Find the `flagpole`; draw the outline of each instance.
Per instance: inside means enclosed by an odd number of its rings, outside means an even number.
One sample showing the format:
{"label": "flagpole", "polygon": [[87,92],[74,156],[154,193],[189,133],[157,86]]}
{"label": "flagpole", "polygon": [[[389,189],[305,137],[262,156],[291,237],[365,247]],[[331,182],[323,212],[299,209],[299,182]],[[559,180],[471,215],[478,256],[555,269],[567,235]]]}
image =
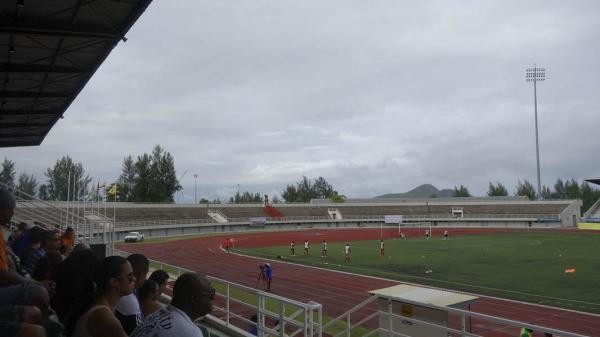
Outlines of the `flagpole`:
{"label": "flagpole", "polygon": [[104,183],[104,217],[105,219],[108,218],[107,215],[107,202],[108,196],[106,183]]}
{"label": "flagpole", "polygon": [[69,204],[70,194],[71,176],[71,170],[69,170],[68,174],[67,191],[66,206],[65,223],[66,227],[68,227],[69,217]]}
{"label": "flagpole", "polygon": [[111,254],[114,254],[114,237],[116,222],[116,205],[118,201],[118,183],[115,183],[115,189],[113,213],[113,222],[111,228],[110,236],[110,240]]}
{"label": "flagpole", "polygon": [[74,175],[73,178],[73,191],[72,198],[73,200],[72,205],[71,224],[72,225],[74,224],[75,220],[75,209],[77,198],[77,184],[78,182],[77,175]]}
{"label": "flagpole", "polygon": [[[83,224],[84,226],[87,221],[87,218],[85,214],[86,210],[86,202],[88,191],[87,187],[88,185],[87,183],[86,186],[84,188],[83,197]],[[79,232],[79,228],[81,227],[81,223],[76,230]]]}

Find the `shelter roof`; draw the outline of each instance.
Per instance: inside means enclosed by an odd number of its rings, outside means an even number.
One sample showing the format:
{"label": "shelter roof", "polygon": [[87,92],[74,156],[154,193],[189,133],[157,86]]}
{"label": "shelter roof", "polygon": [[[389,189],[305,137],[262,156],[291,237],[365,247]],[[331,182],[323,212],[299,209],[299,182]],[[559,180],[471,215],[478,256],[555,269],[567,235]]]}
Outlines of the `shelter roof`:
{"label": "shelter roof", "polygon": [[598,185],[600,185],[600,177],[595,177],[597,178],[591,178],[583,179],[587,182],[592,183]]}
{"label": "shelter roof", "polygon": [[126,41],[125,35],[148,6],[152,0],[4,0],[0,2],[0,147],[27,146],[40,145],[53,126],[59,120],[115,46],[121,41]]}

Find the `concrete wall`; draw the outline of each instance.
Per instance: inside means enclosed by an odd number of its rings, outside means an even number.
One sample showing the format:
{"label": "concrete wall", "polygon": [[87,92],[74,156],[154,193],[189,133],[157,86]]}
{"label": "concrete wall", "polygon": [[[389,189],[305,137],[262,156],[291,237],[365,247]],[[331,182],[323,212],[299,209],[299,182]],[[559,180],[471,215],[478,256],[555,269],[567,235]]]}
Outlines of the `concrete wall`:
{"label": "concrete wall", "polygon": [[[294,222],[290,221],[274,222],[270,222],[262,226],[254,226],[247,223],[233,223],[219,224],[215,223],[203,224],[161,225],[156,225],[140,227],[131,227],[119,228],[117,223],[116,234],[116,241],[123,241],[124,236],[131,231],[141,232],[147,238],[154,238],[178,236],[208,234],[217,234],[237,232],[248,232],[298,230],[316,228],[328,229],[339,228],[362,228],[369,227],[378,228],[383,225],[386,228],[397,228],[397,225],[384,224],[378,220],[344,220],[340,221],[328,220],[327,221],[307,222]],[[405,223],[402,227],[432,226],[436,228],[447,227],[490,228],[557,228],[562,226],[562,222],[540,222],[519,220],[489,221],[452,219],[447,221],[439,221],[419,223]]]}

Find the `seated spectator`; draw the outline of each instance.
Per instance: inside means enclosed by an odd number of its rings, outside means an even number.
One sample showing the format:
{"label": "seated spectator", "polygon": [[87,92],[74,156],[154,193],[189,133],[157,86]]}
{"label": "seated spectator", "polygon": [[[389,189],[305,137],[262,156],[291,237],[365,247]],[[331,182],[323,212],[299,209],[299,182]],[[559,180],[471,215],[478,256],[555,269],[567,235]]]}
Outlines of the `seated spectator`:
{"label": "seated spectator", "polygon": [[[56,311],[61,322],[67,322],[72,314],[83,311],[76,306],[81,303],[76,300],[94,292],[93,285],[88,281],[93,279],[94,270],[98,260],[95,254],[90,250],[83,250],[79,251],[75,250],[72,254],[58,265],[54,273],[54,280],[56,283],[56,295],[51,304]],[[67,331],[71,331],[75,326],[67,326]]]}
{"label": "seated spectator", "polygon": [[[60,246],[60,240],[57,232],[52,230],[42,230],[40,237],[40,244],[39,248],[30,251],[24,255],[23,262],[23,268],[29,275],[33,275],[34,271],[39,260],[45,256],[49,252],[54,252],[58,253]],[[34,239],[31,240],[35,241]]]}
{"label": "seated spectator", "polygon": [[142,286],[138,291],[138,297],[143,317],[149,316],[149,315],[163,307],[158,301],[160,296],[160,292],[158,283],[154,280],[148,279]]}
{"label": "seated spectator", "polygon": [[152,280],[157,282],[159,287],[159,294],[163,294],[165,290],[167,285],[167,281],[169,280],[169,275],[166,271],[162,270],[155,270],[155,271],[151,273],[150,277],[148,279]]}
{"label": "seated spectator", "polygon": [[159,302],[160,295],[165,291],[169,275],[168,273],[162,270],[155,270],[148,279],[137,292],[143,317],[147,316],[163,307]]}
{"label": "seated spectator", "polygon": [[215,293],[215,289],[211,287],[210,282],[203,276],[193,273],[185,273],[176,280],[173,290],[173,297],[170,305],[161,309],[146,317],[133,333],[132,337],[203,337],[202,333],[199,328],[193,323],[196,319],[209,313],[212,309],[212,303]]}
{"label": "seated spectator", "polygon": [[64,257],[57,251],[48,251],[46,255],[39,259],[37,263],[33,273],[31,277],[37,281],[50,280],[54,281],[54,274],[55,270],[62,261]]}
{"label": "seated spectator", "polygon": [[[9,268],[10,258],[6,253],[7,249],[5,240],[2,231],[0,231],[0,328],[3,336],[46,336],[45,329],[41,326],[32,323],[43,323],[47,320],[49,297],[46,289],[54,290],[54,282],[36,282],[30,278],[24,277]],[[12,193],[4,189],[0,189],[0,224],[5,225],[10,222],[16,206],[16,202]]]}
{"label": "seated spectator", "polygon": [[79,243],[73,247],[73,252],[80,251],[91,250],[90,246],[87,244],[83,243]]}
{"label": "seated spectator", "polygon": [[21,222],[14,226],[12,227],[12,231],[10,236],[8,237],[7,242],[10,247],[14,250],[14,246],[17,241],[22,237],[26,230],[27,225],[25,222]]}
{"label": "seated spectator", "polygon": [[[72,337],[103,337],[107,336],[116,337],[126,337],[127,335],[119,321],[114,314],[114,308],[121,297],[129,295],[133,292],[135,284],[135,277],[130,263],[124,258],[117,256],[110,256],[99,262],[96,267],[94,273],[93,281],[97,287],[89,304],[86,311],[80,315],[75,314],[71,319],[76,320],[75,326]],[[92,279],[87,282],[91,283]]]}
{"label": "seated spectator", "polygon": [[143,254],[130,254],[127,259],[132,266],[134,275],[136,279],[134,290],[132,293],[120,299],[115,309],[116,317],[118,318],[127,334],[131,334],[143,318],[139,301],[136,295],[137,290],[143,285],[147,278],[147,274],[149,270],[149,261]]}
{"label": "seated spectator", "polygon": [[74,247],[75,237],[75,233],[73,228],[68,226],[65,232],[60,238],[61,243],[60,252],[63,256],[68,257],[71,253]]}
{"label": "seated spectator", "polygon": [[26,222],[20,222],[16,227],[16,228],[13,232],[9,241],[10,246],[13,251],[17,256],[21,256],[28,247],[29,247],[31,239],[31,235],[29,231],[33,226],[29,226]]}
{"label": "seated spectator", "polygon": [[20,257],[23,262],[25,257],[31,252],[37,250],[40,246],[42,237],[42,233],[44,230],[36,226],[34,226],[29,229],[23,234],[23,240],[28,244],[24,244],[18,245],[18,250],[14,252]]}

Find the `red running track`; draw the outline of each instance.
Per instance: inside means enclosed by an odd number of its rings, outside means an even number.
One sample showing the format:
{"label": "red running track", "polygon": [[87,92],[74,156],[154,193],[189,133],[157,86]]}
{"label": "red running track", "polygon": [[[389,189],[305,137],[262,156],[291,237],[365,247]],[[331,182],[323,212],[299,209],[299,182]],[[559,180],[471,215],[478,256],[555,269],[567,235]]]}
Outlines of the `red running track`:
{"label": "red running track", "polygon": [[[379,239],[380,229],[327,230],[316,229],[311,231],[277,232],[243,234],[233,233],[226,236],[213,236],[174,241],[158,244],[119,245],[118,248],[131,252],[141,253],[152,259],[175,265],[251,287],[256,286],[259,264],[263,259],[236,255],[223,252],[219,247],[225,237],[234,237],[236,247],[256,247],[274,245],[287,245],[293,239],[296,243],[297,254],[302,251],[302,244],[305,239],[311,242],[370,240]],[[323,304],[324,315],[336,317],[368,297],[367,291],[399,284],[400,282],[338,272],[273,261],[275,273],[272,288],[273,293],[304,302],[313,301]],[[476,303],[470,306],[472,311],[535,324],[589,336],[600,336],[600,316],[482,296]],[[485,321],[474,319],[471,323],[472,332],[484,336],[518,336],[518,328],[502,326]],[[453,229],[450,235],[477,234],[486,234],[502,232],[514,232],[514,230],[468,229]],[[407,236],[418,235],[417,229],[406,231]],[[384,231],[385,236],[397,234],[393,231]],[[435,230],[433,236],[441,236],[441,230]],[[319,245],[313,245],[313,250],[320,250]]]}

